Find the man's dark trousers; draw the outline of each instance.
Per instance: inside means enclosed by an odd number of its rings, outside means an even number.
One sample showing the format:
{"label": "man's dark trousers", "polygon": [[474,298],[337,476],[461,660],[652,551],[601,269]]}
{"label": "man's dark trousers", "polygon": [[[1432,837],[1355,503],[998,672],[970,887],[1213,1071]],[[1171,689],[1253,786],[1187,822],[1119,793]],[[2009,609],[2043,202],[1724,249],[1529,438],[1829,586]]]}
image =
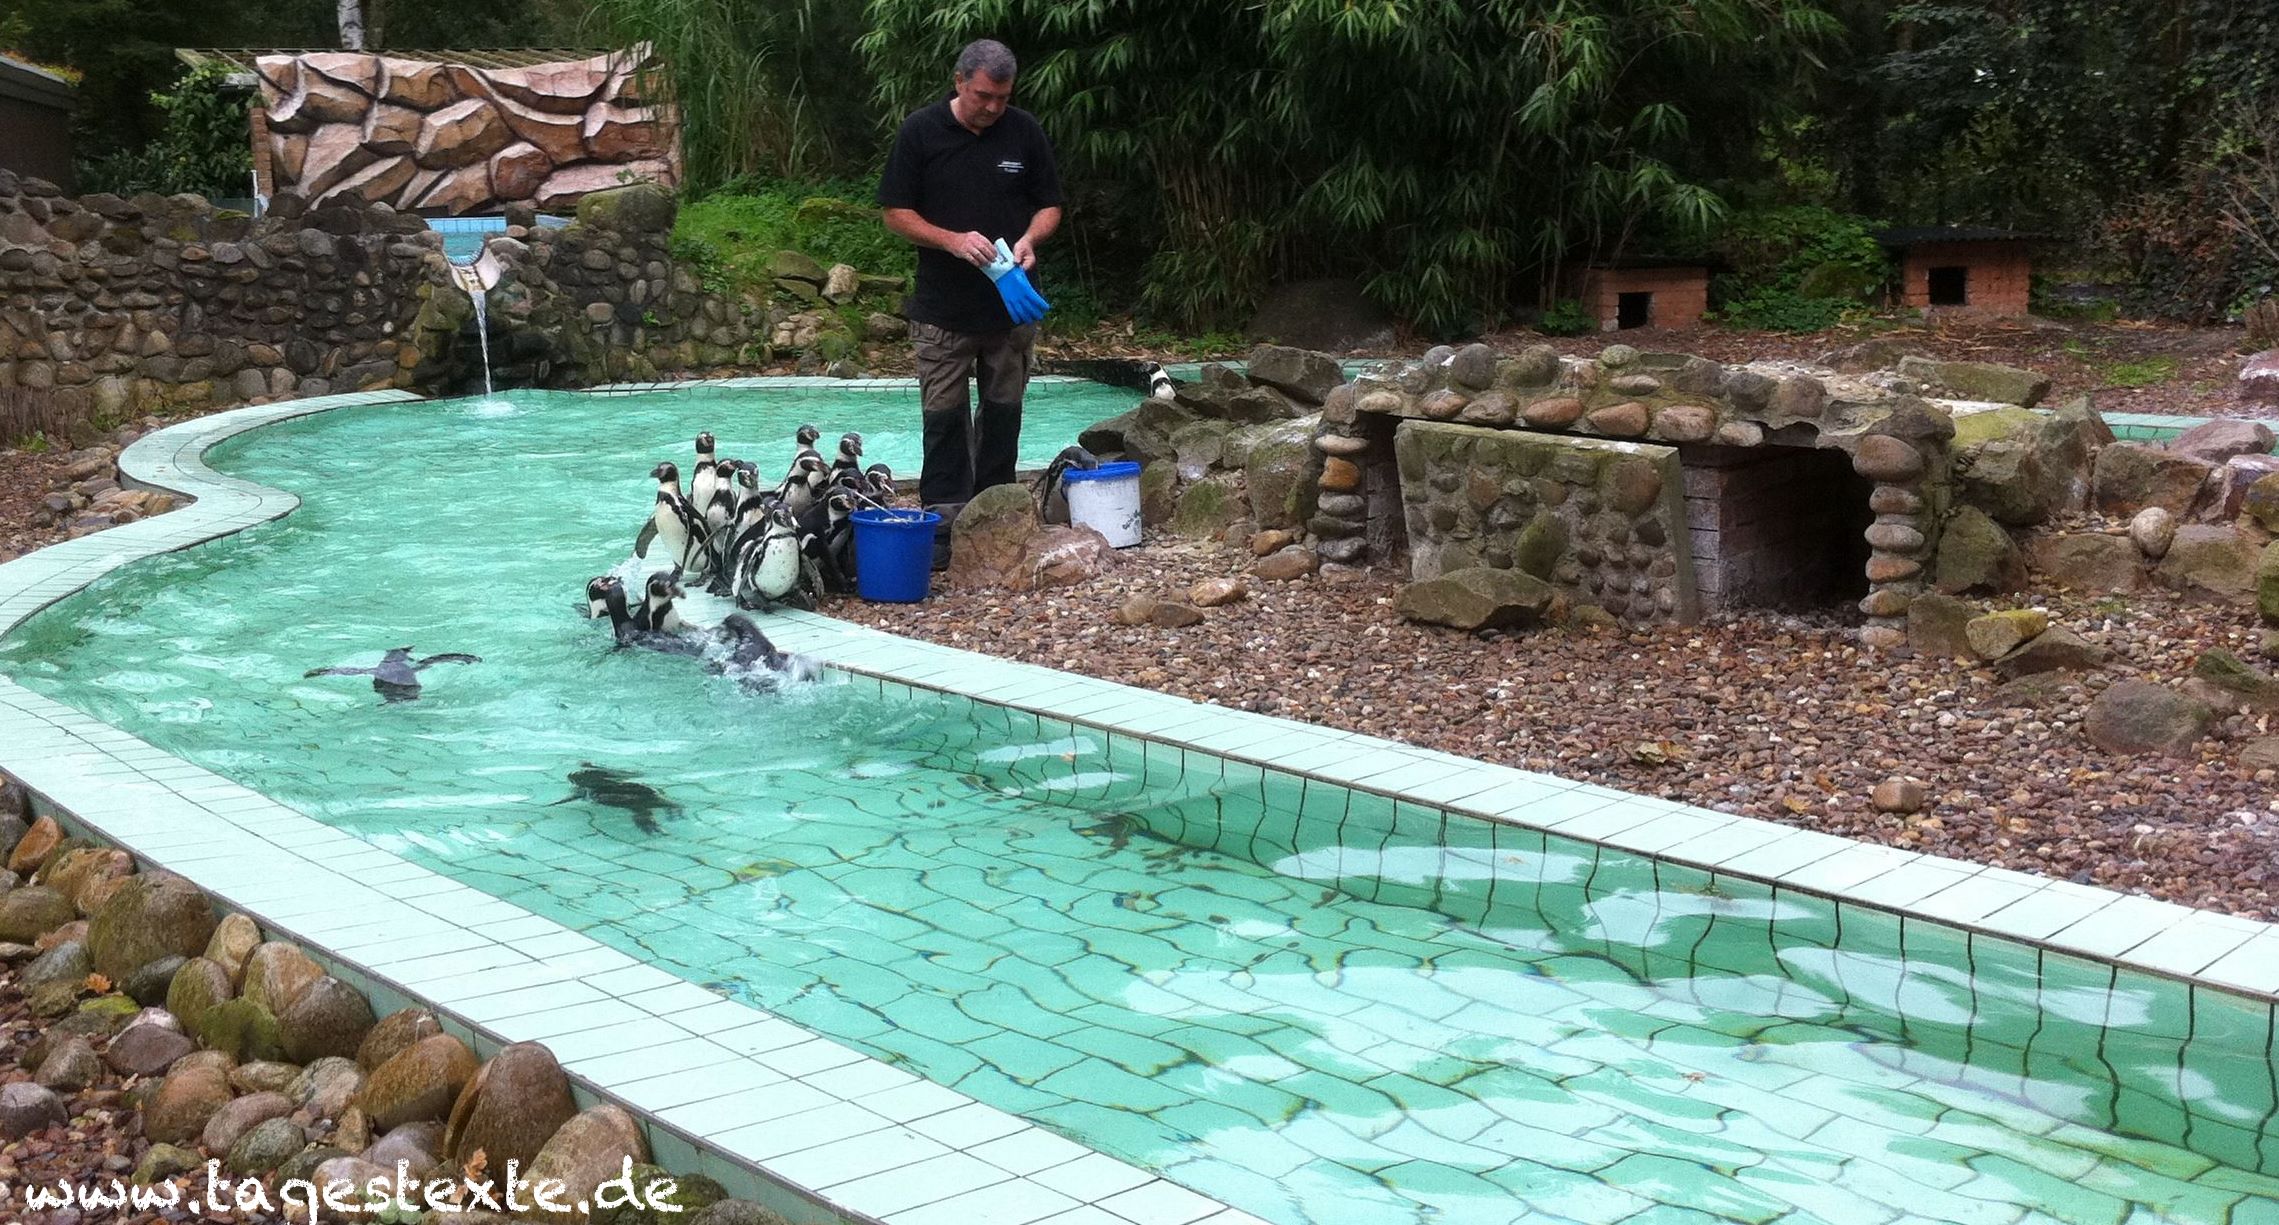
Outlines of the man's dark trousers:
{"label": "man's dark trousers", "polygon": [[[1032,325],[985,333],[962,333],[923,323],[911,324],[923,413],[924,457],[919,486],[920,502],[944,516],[937,538],[947,541],[949,523],[978,490],[1015,481],[1023,396],[1031,365],[1036,327]],[[968,393],[969,379],[979,387],[978,414]]]}

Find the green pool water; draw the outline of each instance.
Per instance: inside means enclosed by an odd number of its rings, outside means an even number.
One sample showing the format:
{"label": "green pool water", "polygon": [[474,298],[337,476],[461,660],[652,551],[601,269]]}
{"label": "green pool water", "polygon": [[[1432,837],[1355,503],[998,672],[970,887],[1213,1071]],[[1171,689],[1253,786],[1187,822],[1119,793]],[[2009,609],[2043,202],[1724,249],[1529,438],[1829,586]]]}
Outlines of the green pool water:
{"label": "green pool water", "polygon": [[[1282,1225],[1540,1222],[2279,1222],[2279,1137],[2270,1009],[2236,998],[1534,834],[986,705],[862,681],[756,696],[679,658],[608,650],[606,631],[573,613],[584,578],[621,561],[651,497],[646,468],[710,427],[726,452],[784,450],[798,420],[886,437],[899,405],[806,391],[737,398],[533,396],[338,411],[244,435],[213,454],[215,466],[301,495],[289,518],[115,574],[0,640],[0,672],[409,859]],[[398,643],[482,655],[480,665],[431,668],[421,701],[383,705],[359,678],[303,678],[309,667],[365,663]],[[647,836],[623,812],[572,800],[567,774],[589,761],[637,775],[680,805]],[[1115,411],[1129,394],[1074,387]]]}

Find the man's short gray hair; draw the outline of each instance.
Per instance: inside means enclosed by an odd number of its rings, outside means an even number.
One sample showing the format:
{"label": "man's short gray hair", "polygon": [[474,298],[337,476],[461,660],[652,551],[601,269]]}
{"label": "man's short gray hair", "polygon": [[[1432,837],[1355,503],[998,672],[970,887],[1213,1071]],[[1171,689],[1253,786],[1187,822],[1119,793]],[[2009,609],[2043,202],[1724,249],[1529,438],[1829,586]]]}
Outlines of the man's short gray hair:
{"label": "man's short gray hair", "polygon": [[1014,54],[1005,44],[992,39],[977,39],[964,47],[956,60],[955,75],[958,80],[966,80],[978,71],[994,81],[1012,81],[1017,73],[1017,64]]}

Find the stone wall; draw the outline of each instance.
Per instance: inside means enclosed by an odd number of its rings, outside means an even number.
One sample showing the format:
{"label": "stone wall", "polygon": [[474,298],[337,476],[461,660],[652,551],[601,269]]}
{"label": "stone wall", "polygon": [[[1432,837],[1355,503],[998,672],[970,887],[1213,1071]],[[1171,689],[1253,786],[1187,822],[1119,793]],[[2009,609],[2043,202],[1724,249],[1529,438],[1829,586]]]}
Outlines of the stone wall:
{"label": "stone wall", "polygon": [[[560,228],[540,226],[519,205],[509,218],[522,223],[487,241],[474,269],[485,289],[493,373],[506,385],[573,387],[616,380],[642,380],[729,367],[760,358],[771,318],[748,312],[741,302],[704,290],[694,273],[675,264],[669,246],[677,207],[671,196],[653,186],[643,185],[594,194],[579,203],[575,224]],[[420,385],[462,389],[480,386],[479,350],[470,338],[472,303],[462,294],[432,296],[417,325],[423,364],[412,373]]]}
{"label": "stone wall", "polygon": [[1423,581],[1478,567],[1521,571],[1549,584],[1572,604],[1592,604],[1626,620],[1690,622],[1697,616],[1678,453],[1671,447],[1407,420],[1398,425],[1395,446],[1414,580]]}
{"label": "stone wall", "polygon": [[518,68],[490,69],[344,51],[260,57],[256,62],[263,106],[254,112],[255,165],[266,195],[292,192],[311,202],[378,203],[430,215],[499,214],[508,204],[523,203],[549,210],[568,209],[587,195],[639,178],[672,190],[681,176],[670,112],[642,98],[636,52]]}
{"label": "stone wall", "polygon": [[65,198],[47,183],[0,172],[0,385],[52,390],[60,409],[112,421],[150,411],[194,410],[271,398],[363,389],[404,383],[405,333],[441,258],[440,241],[416,218],[386,210],[322,209],[304,213],[288,204],[259,221],[191,195]]}
{"label": "stone wall", "polygon": [[[276,399],[396,386],[429,392],[462,392],[483,386],[474,304],[422,219],[382,206],[305,208],[295,196],[280,196],[259,220],[188,195],[66,198],[47,183],[0,172],[0,386],[46,391],[60,413],[108,426],[148,413],[167,415]],[[493,361],[502,385],[566,386],[712,370],[759,358],[775,317],[705,290],[668,253],[674,201],[654,187],[638,186],[589,195],[567,229],[517,226],[489,242],[483,261]]]}

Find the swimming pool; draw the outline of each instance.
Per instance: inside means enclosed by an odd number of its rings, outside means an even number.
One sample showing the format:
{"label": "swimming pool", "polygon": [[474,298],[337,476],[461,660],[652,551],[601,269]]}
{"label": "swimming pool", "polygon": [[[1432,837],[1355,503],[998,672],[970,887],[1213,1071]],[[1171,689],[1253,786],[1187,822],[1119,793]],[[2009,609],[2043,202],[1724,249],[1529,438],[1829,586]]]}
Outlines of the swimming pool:
{"label": "swimming pool", "polygon": [[[2257,1219],[2272,1151],[2268,1008],[1880,913],[1767,889],[1128,737],[938,696],[839,686],[770,705],[668,660],[606,653],[568,609],[589,559],[623,547],[590,469],[694,431],[669,410],[604,399],[578,410],[454,420],[465,404],[342,412],[249,436],[216,460],[308,499],[292,518],[120,574],[0,642],[0,670],[404,855],[1277,1221],[1546,1220]],[[485,654],[484,664],[435,678],[421,703],[385,706],[357,683],[298,675],[396,641]],[[636,771],[684,806],[651,840],[612,811],[569,802],[565,773],[589,759]]]}

